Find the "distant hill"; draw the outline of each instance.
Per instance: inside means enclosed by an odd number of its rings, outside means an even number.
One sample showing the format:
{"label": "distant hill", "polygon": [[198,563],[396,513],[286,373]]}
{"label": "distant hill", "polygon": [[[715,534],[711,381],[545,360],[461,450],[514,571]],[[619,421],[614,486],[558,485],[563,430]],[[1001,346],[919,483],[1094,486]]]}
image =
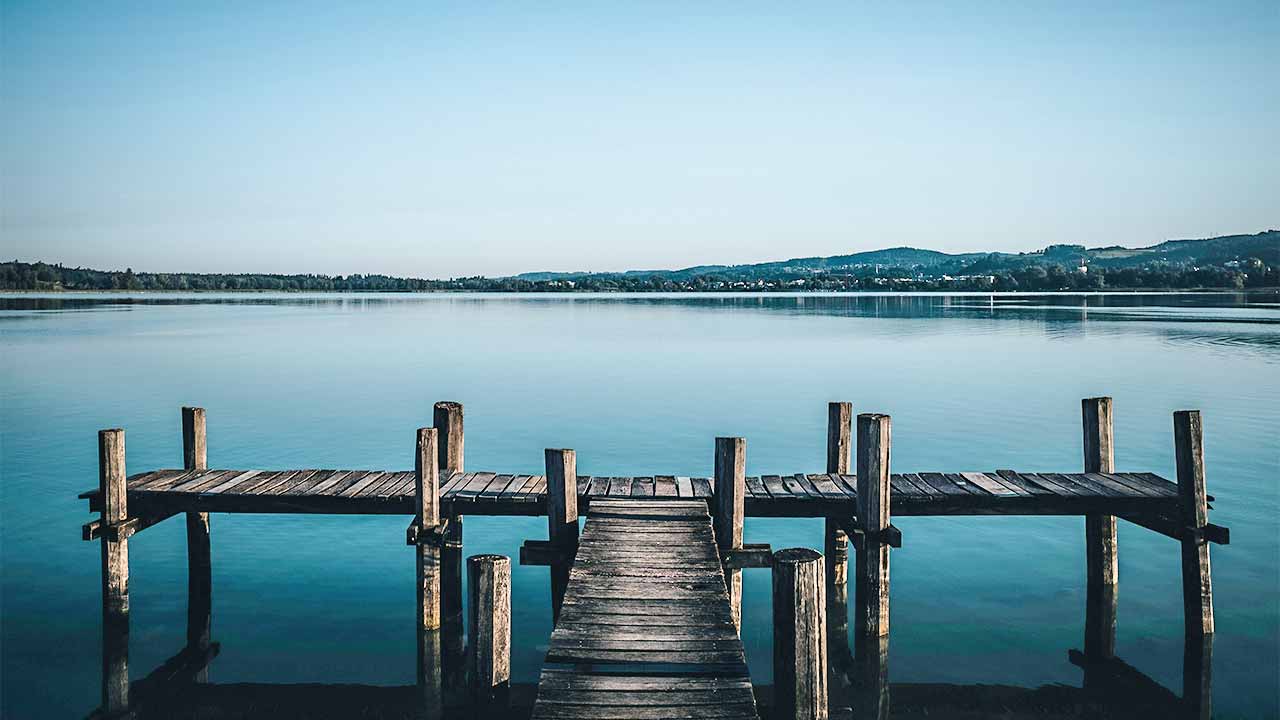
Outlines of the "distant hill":
{"label": "distant hill", "polygon": [[1280,231],[1270,230],[1256,234],[1167,241],[1148,247],[1053,245],[1031,253],[947,253],[906,246],[827,257],[809,257],[743,265],[703,265],[671,270],[634,270],[616,273],[532,272],[512,277],[431,279],[368,275],[166,273],[102,270],[38,262],[0,262],[0,289],[48,291],[83,290],[205,291],[246,290],[357,292],[412,292],[473,291],[482,292],[679,291],[922,290],[1065,290],[1215,288],[1232,289],[1280,287]]}
{"label": "distant hill", "polygon": [[1159,263],[1175,266],[1210,265],[1257,258],[1270,265],[1280,265],[1280,230],[1269,230],[1255,234],[1166,241],[1149,247],[1129,248],[1118,246],[1088,248],[1083,245],[1055,245],[1031,253],[951,253],[908,247],[889,248],[836,256],[795,258],[781,261],[736,265],[707,265],[665,270],[635,270],[611,273],[533,271],[516,275],[512,279],[537,282],[591,278],[616,278],[661,277],[674,281],[712,275],[732,280],[795,278],[829,273],[860,274],[870,271],[896,269],[927,277],[962,274],[990,274],[1035,266],[1071,266],[1089,265],[1104,268],[1133,268]]}

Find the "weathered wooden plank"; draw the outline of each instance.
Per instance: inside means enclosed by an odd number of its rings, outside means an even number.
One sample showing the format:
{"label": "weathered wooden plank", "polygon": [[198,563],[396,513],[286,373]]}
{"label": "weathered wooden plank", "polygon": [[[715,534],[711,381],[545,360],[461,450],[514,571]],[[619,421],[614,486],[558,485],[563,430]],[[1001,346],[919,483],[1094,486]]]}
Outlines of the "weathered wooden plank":
{"label": "weathered wooden plank", "polygon": [[632,492],[633,477],[612,477],[610,481],[609,497],[630,497]]}
{"label": "weathered wooden plank", "polygon": [[710,499],[713,495],[713,491],[711,479],[702,477],[693,477],[691,481],[693,488],[693,492],[692,497],[699,499]]}
{"label": "weathered wooden plank", "polygon": [[637,477],[633,479],[631,496],[636,497],[653,497],[655,494],[655,483],[653,477]]}
{"label": "weathered wooden plank", "polygon": [[977,472],[963,472],[958,474],[966,481],[995,496],[1014,496],[1020,494],[995,479],[983,473]]}

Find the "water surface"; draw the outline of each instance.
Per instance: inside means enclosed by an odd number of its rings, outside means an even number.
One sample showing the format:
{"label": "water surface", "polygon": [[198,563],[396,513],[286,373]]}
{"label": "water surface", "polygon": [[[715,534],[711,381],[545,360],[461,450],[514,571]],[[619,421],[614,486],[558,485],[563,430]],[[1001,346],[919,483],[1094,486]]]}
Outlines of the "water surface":
{"label": "water surface", "polygon": [[[435,399],[465,402],[467,469],[540,473],[543,447],[573,447],[583,474],[710,475],[715,435],[746,436],[750,474],[820,470],[824,466],[826,401],[850,400],[857,411],[892,414],[894,471],[996,469],[1071,471],[1081,466],[1079,399],[1114,395],[1117,468],[1174,476],[1171,412],[1189,407],[1204,411],[1208,491],[1217,498],[1211,519],[1232,528],[1232,545],[1212,548],[1217,620],[1213,678],[1217,717],[1277,717],[1280,658],[1280,306],[1275,295],[854,295],[73,295],[0,297],[0,709],[5,717],[82,717],[98,704],[100,635],[98,547],[78,540],[88,510],[75,494],[96,485],[96,430],[126,427],[129,471],[181,465],[180,405],[201,405],[208,410],[209,462],[213,467],[412,467],[414,428],[429,424]],[[223,647],[210,672],[216,683],[412,685],[415,668],[413,554],[403,543],[405,517],[213,516],[214,639]],[[1083,520],[1049,518],[899,518],[905,547],[892,553],[892,682],[1035,687],[1082,682],[1066,651],[1083,643],[1084,593]],[[1172,540],[1121,523],[1118,655],[1168,688],[1181,689],[1182,629],[1178,547]],[[185,642],[185,536],[181,521],[168,521],[131,540],[131,666],[135,679],[147,674]],[[514,680],[534,682],[551,626],[546,568],[513,567]],[[758,570],[745,572],[744,635],[753,679],[771,682],[769,577]],[[522,539],[546,537],[545,519],[467,518],[465,552],[516,555]],[[822,549],[821,521],[748,519],[746,541]]]}

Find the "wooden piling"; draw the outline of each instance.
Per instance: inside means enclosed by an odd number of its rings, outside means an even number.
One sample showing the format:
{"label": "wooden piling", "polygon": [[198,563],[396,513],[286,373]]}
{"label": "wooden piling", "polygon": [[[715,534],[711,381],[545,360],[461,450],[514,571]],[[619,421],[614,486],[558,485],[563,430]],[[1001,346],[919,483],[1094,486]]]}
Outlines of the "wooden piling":
{"label": "wooden piling", "polygon": [[856,556],[855,583],[856,631],[871,636],[887,636],[889,632],[889,546],[884,535],[890,524],[890,470],[891,416],[880,414],[860,414],[857,418],[857,497],[858,523],[863,533],[862,546]]}
{"label": "wooden piling", "polygon": [[775,697],[773,717],[782,720],[823,720],[828,717],[828,689],[823,557],[815,551],[805,548],[792,548],[774,552],[772,568],[774,672]]}
{"label": "wooden piling", "polygon": [[[187,646],[190,650],[203,651],[208,649],[211,639],[211,551],[209,514],[202,512],[187,512],[186,523],[188,565],[188,601]],[[184,470],[202,470],[208,468],[207,459],[206,414],[203,408],[184,406],[181,410]],[[198,680],[207,680],[207,670],[202,670]]]}
{"label": "wooden piling", "polygon": [[[441,569],[442,661],[446,686],[452,691],[460,691],[465,683],[465,665],[462,627],[463,595],[463,516],[449,511],[441,551]],[[438,468],[445,475],[464,471],[464,412],[462,403],[442,400],[433,405],[433,425],[438,433]]]}
{"label": "wooden piling", "polygon": [[1202,425],[1199,410],[1174,412],[1175,453],[1181,525],[1184,529],[1181,546],[1185,633],[1187,638],[1195,639],[1214,633],[1211,569],[1208,544],[1203,535],[1203,530],[1208,523],[1208,513],[1204,467]]}
{"label": "wooden piling", "polygon": [[[713,525],[718,548],[722,557],[743,547],[745,508],[745,480],[746,440],[739,437],[719,437],[715,440]],[[742,570],[736,568],[726,568],[724,573],[735,626],[741,630]]]}
{"label": "wooden piling", "polygon": [[577,550],[579,534],[577,496],[576,452],[570,449],[545,449],[544,455],[547,484],[547,501],[549,542],[558,557],[551,563],[552,604],[553,618],[558,620],[561,606],[568,582],[573,557]]}
{"label": "wooden piling", "polygon": [[474,701],[478,708],[500,704],[509,688],[510,678],[511,618],[511,562],[507,556],[489,554],[472,556],[467,562],[469,596],[468,615],[468,633],[469,639],[468,658]]}
{"label": "wooden piling", "polygon": [[[833,611],[837,608],[847,608],[847,593],[848,539],[837,518],[827,517],[825,521],[824,536],[824,555],[826,563],[826,578],[829,586],[828,599]],[[826,472],[847,475],[850,469],[852,405],[847,402],[830,402],[828,408],[827,456]]]}
{"label": "wooden piling", "polygon": [[[1084,650],[1086,657],[1097,660],[1107,659],[1115,656],[1118,581],[1117,538],[1116,516],[1103,514],[1090,514],[1085,516],[1086,542],[1086,613]],[[1112,398],[1108,397],[1082,399],[1082,416],[1084,467],[1086,473],[1115,473],[1114,459]]]}
{"label": "wooden piling", "polygon": [[[417,430],[415,464],[415,519],[420,529],[420,537],[425,536],[427,529],[436,527],[440,521],[439,476],[437,462],[438,431],[434,428],[421,428]],[[417,544],[417,581],[419,630],[439,630],[441,623],[440,583],[440,557],[441,549],[438,544],[420,539]]]}
{"label": "wooden piling", "polygon": [[856,653],[853,675],[854,686],[851,690],[853,717],[859,720],[887,720],[891,706],[890,697],[890,685],[888,677],[888,649],[889,639],[886,635],[873,637],[859,634],[855,639]]}
{"label": "wooden piling", "polygon": [[[102,711],[108,718],[125,713],[129,706],[129,674],[128,669],[129,641],[129,562],[127,537],[112,538],[112,533],[104,533],[101,539],[101,566],[103,625]],[[99,431],[99,475],[102,500],[101,520],[104,528],[122,522],[128,517],[124,429],[109,429]]]}

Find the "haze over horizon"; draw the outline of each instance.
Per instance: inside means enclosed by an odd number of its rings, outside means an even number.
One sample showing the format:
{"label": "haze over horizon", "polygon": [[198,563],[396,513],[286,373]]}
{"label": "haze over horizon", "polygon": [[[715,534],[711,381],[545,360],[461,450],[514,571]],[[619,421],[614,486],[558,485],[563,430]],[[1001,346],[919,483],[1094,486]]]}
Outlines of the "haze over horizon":
{"label": "haze over horizon", "polygon": [[889,7],[817,3],[783,13],[757,4],[523,7],[309,4],[304,6],[47,3],[2,0],[0,21],[0,256],[109,269],[188,272],[369,273],[419,277],[494,276],[533,271],[613,271],[759,262],[908,246],[951,252],[1036,250],[1050,244],[1149,246],[1167,240],[1256,232],[1280,225],[1274,194],[1280,183],[1280,87],[1279,6],[1272,2],[989,5],[914,4]]}

